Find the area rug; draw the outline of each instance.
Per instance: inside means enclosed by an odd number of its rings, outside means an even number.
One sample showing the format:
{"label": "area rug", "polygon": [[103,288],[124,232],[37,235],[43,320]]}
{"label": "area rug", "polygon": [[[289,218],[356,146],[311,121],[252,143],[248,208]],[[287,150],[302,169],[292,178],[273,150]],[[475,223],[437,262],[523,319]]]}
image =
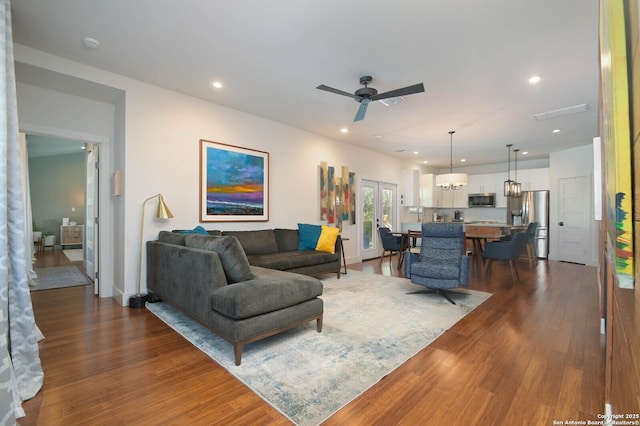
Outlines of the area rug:
{"label": "area rug", "polygon": [[83,250],[81,249],[66,249],[68,250],[63,250],[63,254],[71,261],[82,261],[84,257],[83,256]]}
{"label": "area rug", "polygon": [[77,286],[90,284],[90,282],[87,278],[76,265],[69,265],[65,266],[40,268],[36,268],[35,271],[37,275],[37,286],[31,288],[31,291]]}
{"label": "area rug", "polygon": [[436,294],[406,294],[422,289],[406,279],[350,271],[339,279],[333,278],[324,280],[324,320],[322,332],[317,334],[315,321],[290,331],[245,346],[240,367],[235,365],[232,345],[165,303],[147,303],[148,309],[236,377],[297,425],[317,425],[337,411],[429,344],[454,324],[491,296],[487,293],[463,289],[462,294],[453,296],[456,306]]}

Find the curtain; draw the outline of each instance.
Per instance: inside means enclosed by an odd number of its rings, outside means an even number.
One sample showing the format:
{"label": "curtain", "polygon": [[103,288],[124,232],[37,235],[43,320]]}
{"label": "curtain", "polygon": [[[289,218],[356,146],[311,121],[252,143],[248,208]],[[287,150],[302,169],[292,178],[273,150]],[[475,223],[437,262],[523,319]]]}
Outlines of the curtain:
{"label": "curtain", "polygon": [[0,424],[12,424],[14,418],[24,416],[21,402],[34,396],[41,388],[44,376],[40,362],[35,322],[28,283],[27,272],[30,268],[31,254],[25,243],[28,234],[25,214],[23,178],[18,130],[16,91],[13,55],[10,0],[0,0],[0,104],[0,179]]}

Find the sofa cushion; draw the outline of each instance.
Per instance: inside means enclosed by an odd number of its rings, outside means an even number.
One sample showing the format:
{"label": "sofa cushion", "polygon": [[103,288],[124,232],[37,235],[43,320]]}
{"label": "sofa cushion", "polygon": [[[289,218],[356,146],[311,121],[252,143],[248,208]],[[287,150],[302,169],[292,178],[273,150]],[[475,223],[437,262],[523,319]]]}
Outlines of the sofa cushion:
{"label": "sofa cushion", "polygon": [[220,258],[227,280],[229,284],[236,283],[252,279],[254,275],[251,269],[246,255],[240,243],[235,237],[227,236],[207,236],[195,234],[187,234],[185,237],[185,246],[190,247],[197,248],[216,252]]}
{"label": "sofa cushion", "polygon": [[319,238],[321,233],[321,225],[302,224],[298,223],[299,235],[299,241],[298,250],[315,250]]}
{"label": "sofa cushion", "polygon": [[298,249],[299,239],[299,231],[296,229],[285,229],[275,228],[274,233],[279,253],[280,252],[284,252],[295,251]]}
{"label": "sofa cushion", "polygon": [[335,253],[335,248],[337,237],[340,232],[339,228],[322,225],[321,229],[321,233],[317,243],[316,250],[330,253]]}
{"label": "sofa cushion", "polygon": [[254,268],[256,275],[255,279],[219,288],[212,293],[211,304],[213,310],[233,319],[243,319],[282,309],[316,298],[322,294],[323,286],[321,281],[315,278],[298,274],[260,268]]}
{"label": "sofa cushion", "polygon": [[333,262],[336,260],[337,255],[313,250],[305,250],[301,251],[297,250],[296,251],[248,256],[249,262],[252,266],[257,266],[261,267],[286,271],[287,270]]}
{"label": "sofa cushion", "polygon": [[162,242],[171,244],[185,246],[185,237],[186,235],[173,232],[165,231],[160,231],[158,238],[159,241]]}
{"label": "sofa cushion", "polygon": [[244,251],[248,255],[252,255],[278,252],[278,247],[276,241],[274,232],[271,228],[266,230],[240,231],[223,231],[222,235],[227,236],[232,236],[238,239]]}

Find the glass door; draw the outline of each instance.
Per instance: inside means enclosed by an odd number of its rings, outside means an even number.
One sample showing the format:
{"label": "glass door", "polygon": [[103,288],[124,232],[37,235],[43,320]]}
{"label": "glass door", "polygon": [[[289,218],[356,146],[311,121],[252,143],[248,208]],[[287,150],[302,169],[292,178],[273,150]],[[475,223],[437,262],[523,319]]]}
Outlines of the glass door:
{"label": "glass door", "polygon": [[397,192],[396,185],[374,181],[363,180],[361,187],[361,205],[363,206],[362,231],[362,256],[363,260],[379,257],[382,253],[382,248],[379,241],[378,228],[382,226],[390,228],[393,231],[400,231],[397,226],[396,209]]}

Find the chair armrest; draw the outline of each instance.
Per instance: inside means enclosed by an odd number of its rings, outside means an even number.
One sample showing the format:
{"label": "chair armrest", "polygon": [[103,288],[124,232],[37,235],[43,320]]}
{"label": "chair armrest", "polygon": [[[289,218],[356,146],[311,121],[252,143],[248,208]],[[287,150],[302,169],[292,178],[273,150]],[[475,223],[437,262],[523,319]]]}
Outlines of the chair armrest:
{"label": "chair armrest", "polygon": [[464,255],[462,255],[460,271],[460,284],[466,286],[470,285],[471,277],[471,257]]}
{"label": "chair armrest", "polygon": [[411,265],[414,263],[419,262],[420,259],[418,254],[414,253],[409,249],[407,249],[404,253],[404,277],[407,278],[411,278]]}

